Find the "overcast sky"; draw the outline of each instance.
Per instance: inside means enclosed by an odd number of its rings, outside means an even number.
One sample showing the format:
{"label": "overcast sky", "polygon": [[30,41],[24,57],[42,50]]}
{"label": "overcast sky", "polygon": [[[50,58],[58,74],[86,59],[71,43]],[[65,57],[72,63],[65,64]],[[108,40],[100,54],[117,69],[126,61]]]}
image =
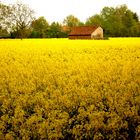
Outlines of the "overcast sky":
{"label": "overcast sky", "polygon": [[[115,7],[119,5],[126,4],[130,10],[137,13],[140,17],[140,8],[138,0],[19,0],[21,1],[26,4],[27,4],[36,12],[36,16],[38,17],[40,16],[44,16],[49,23],[50,21],[50,23],[54,21],[62,22],[66,16],[70,15],[71,14],[75,16],[84,22],[87,18],[95,14],[99,14],[103,7],[107,6],[111,6]],[[16,2],[18,0],[0,0],[2,3],[11,4]]]}

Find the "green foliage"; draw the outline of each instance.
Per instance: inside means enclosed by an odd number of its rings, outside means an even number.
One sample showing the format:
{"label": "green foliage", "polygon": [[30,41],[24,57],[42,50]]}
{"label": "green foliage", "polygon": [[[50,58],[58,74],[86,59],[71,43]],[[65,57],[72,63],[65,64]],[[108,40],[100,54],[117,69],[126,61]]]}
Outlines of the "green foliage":
{"label": "green foliage", "polygon": [[72,15],[67,16],[64,20],[63,23],[63,24],[70,27],[78,26],[82,24],[78,18]]}
{"label": "green foliage", "polygon": [[62,26],[57,22],[53,22],[49,27],[47,31],[46,32],[46,37],[49,38],[63,38],[67,37],[67,33],[62,30]]}
{"label": "green foliage", "polygon": [[96,25],[101,26],[104,30],[104,32],[105,36],[116,37],[126,37],[139,36],[140,31],[139,22],[137,14],[128,9],[126,5],[122,5],[120,6],[115,8],[111,7],[104,7],[101,12],[100,14],[96,15],[93,16],[88,18],[86,22],[86,25]]}
{"label": "green foliage", "polygon": [[97,14],[88,18],[85,24],[88,25],[93,25],[102,26],[102,17],[101,19],[100,15]]}
{"label": "green foliage", "polygon": [[6,29],[2,29],[1,25],[0,27],[0,38],[5,38],[10,37],[10,36]]}
{"label": "green foliage", "polygon": [[47,30],[49,26],[49,25],[45,18],[43,17],[39,17],[39,18],[33,21],[31,25],[32,29],[32,32],[30,37],[33,38],[44,38],[47,36],[45,35]]}

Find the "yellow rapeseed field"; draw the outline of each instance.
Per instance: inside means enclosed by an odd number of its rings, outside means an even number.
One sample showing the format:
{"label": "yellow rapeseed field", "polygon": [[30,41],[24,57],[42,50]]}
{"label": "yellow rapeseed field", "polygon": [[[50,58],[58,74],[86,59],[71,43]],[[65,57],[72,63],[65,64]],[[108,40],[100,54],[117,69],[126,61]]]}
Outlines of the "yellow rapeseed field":
{"label": "yellow rapeseed field", "polygon": [[77,140],[88,140],[92,139],[96,140],[109,139],[107,140],[118,139],[128,140],[135,139],[140,139],[140,38],[111,38],[108,40],[79,40],[57,39],[39,39],[7,40],[0,40],[0,139],[12,140],[16,139],[29,140],[31,139],[36,140],[46,139],[51,140]]}

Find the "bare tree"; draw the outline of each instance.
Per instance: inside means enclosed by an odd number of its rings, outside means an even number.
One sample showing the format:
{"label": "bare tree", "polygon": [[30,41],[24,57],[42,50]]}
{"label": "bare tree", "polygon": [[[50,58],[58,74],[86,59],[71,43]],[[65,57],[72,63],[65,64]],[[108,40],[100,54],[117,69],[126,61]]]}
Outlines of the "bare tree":
{"label": "bare tree", "polygon": [[29,6],[24,4],[20,2],[15,3],[17,4],[10,5],[10,11],[11,11],[8,17],[9,25],[10,30],[14,33],[15,33],[16,37],[20,38],[27,37],[29,32],[30,26],[32,22],[34,19],[34,12],[33,10],[29,8]]}

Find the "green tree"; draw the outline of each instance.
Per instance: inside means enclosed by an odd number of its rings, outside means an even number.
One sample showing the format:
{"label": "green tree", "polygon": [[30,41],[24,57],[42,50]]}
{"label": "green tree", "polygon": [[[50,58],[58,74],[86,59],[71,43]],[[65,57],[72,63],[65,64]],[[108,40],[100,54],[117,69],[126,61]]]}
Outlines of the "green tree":
{"label": "green tree", "polygon": [[39,17],[39,18],[33,21],[31,25],[32,29],[31,37],[34,38],[42,38],[46,37],[46,32],[49,26],[49,24],[44,17]]}
{"label": "green tree", "polygon": [[125,27],[124,30],[126,34],[126,36],[135,36],[136,33],[137,35],[137,22],[135,18],[134,17],[134,13],[129,10],[127,10],[124,15],[122,19],[124,26]]}
{"label": "green tree", "polygon": [[63,23],[63,24],[70,27],[78,26],[82,24],[78,18],[72,15],[67,16],[64,20]]}
{"label": "green tree", "polygon": [[115,16],[114,18],[115,9],[111,7],[112,8],[108,7],[104,7],[101,12],[101,17],[103,21],[103,26],[105,33],[106,34],[110,36],[114,36],[114,26],[115,28],[114,24],[115,20],[114,22]]}
{"label": "green tree", "polygon": [[138,18],[137,14],[132,12],[132,11],[128,9],[126,5],[122,5],[120,6],[115,8],[111,7],[104,7],[101,12],[100,16],[101,16],[103,22],[102,23],[102,27],[104,28],[105,34],[113,37],[120,36],[124,37],[131,36],[137,36],[138,34]]}
{"label": "green tree", "polygon": [[61,23],[60,25],[58,22],[53,22],[49,27],[49,28],[46,34],[48,38],[62,38],[67,37],[67,33],[65,33],[62,29]]}
{"label": "green tree", "polygon": [[85,24],[88,25],[93,25],[102,26],[102,19],[100,15],[99,14],[95,14],[97,15],[92,16],[87,19]]}
{"label": "green tree", "polygon": [[10,37],[10,36],[7,30],[2,28],[2,26],[0,26],[0,38],[5,38]]}
{"label": "green tree", "polygon": [[138,35],[140,38],[140,23],[139,21],[137,25],[138,29]]}

